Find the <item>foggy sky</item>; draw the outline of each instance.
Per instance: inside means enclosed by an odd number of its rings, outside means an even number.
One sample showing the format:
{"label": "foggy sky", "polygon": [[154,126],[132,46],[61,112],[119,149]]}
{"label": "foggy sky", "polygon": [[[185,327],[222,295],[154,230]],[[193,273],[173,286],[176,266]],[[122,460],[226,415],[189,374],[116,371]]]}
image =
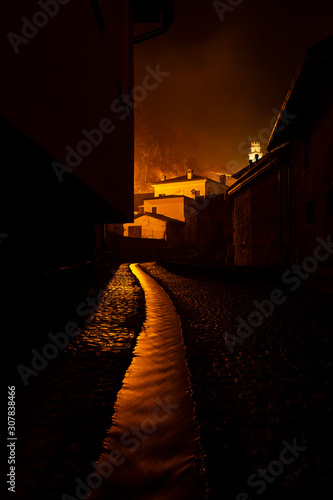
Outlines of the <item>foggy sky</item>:
{"label": "foggy sky", "polygon": [[279,1],[259,0],[243,0],[233,11],[225,13],[222,22],[211,1],[205,0],[175,0],[175,20],[166,34],[134,47],[135,69],[135,85],[141,85],[147,72],[146,67],[156,68],[159,64],[161,71],[170,73],[156,89],[148,91],[147,97],[137,105],[135,112],[135,191],[144,192],[164,172],[168,177],[184,174],[187,167],[192,167],[197,174],[209,174],[217,171],[234,172],[248,164],[247,152],[250,138],[267,139],[275,116],[273,109],[280,110],[296,70],[306,48],[332,35],[333,6],[331,0],[321,2],[284,0]]}

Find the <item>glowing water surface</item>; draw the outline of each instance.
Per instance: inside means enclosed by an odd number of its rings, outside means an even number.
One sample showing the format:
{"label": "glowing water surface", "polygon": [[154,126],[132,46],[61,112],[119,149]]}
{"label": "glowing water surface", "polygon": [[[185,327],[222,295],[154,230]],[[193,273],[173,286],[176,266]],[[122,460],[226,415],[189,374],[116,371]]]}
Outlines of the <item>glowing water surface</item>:
{"label": "glowing water surface", "polygon": [[112,427],[108,431],[104,444],[104,450],[98,461],[106,477],[101,485],[95,488],[89,499],[98,499],[153,500],[195,500],[201,498],[200,491],[199,476],[195,460],[199,445],[193,417],[193,406],[190,394],[189,374],[187,368],[179,318],[169,297],[159,285],[136,264],[131,264],[131,269],[138,279],[145,293],[146,307],[146,320],[137,342],[132,363],[126,373],[122,387],[117,396]]}

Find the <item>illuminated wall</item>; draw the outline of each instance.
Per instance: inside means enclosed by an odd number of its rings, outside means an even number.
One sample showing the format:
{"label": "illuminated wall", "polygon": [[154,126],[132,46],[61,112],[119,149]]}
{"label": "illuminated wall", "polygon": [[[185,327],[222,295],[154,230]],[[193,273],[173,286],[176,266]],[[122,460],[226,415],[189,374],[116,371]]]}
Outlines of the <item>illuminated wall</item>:
{"label": "illuminated wall", "polygon": [[188,222],[189,220],[190,214],[194,212],[193,200],[189,198],[185,198],[184,196],[176,196],[172,197],[162,197],[146,200],[144,200],[144,212],[148,212],[153,213],[155,207],[157,214],[161,214],[174,219],[184,222]]}
{"label": "illuminated wall", "polygon": [[[151,217],[147,215],[142,215],[136,219],[134,223],[123,224],[124,230],[124,236],[129,237],[137,237],[153,239],[166,239],[167,229],[167,224],[165,220],[161,220]],[[136,228],[141,226],[141,231],[131,231],[131,228]]]}
{"label": "illuminated wall", "polygon": [[158,197],[163,195],[167,196],[172,195],[182,195],[190,198],[194,198],[197,196],[209,196],[215,194],[222,194],[226,192],[227,187],[224,185],[207,178],[195,178],[189,179],[185,176],[178,181],[170,180],[166,180],[152,185],[155,197]]}

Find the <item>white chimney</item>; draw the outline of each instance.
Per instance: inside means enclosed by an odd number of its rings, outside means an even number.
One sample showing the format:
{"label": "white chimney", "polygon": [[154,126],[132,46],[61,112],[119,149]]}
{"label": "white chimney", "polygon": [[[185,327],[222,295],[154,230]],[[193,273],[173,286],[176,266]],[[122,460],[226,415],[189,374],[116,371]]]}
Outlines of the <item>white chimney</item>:
{"label": "white chimney", "polygon": [[223,184],[221,185],[226,186],[226,175],[224,174],[220,174],[220,184]]}
{"label": "white chimney", "polygon": [[193,178],[193,169],[187,169],[187,179],[189,180]]}

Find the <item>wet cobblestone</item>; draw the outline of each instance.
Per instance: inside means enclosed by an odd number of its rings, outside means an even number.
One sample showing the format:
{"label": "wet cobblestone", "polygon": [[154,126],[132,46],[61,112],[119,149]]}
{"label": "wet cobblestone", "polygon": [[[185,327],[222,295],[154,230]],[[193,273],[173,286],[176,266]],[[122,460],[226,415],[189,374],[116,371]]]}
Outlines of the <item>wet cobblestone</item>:
{"label": "wet cobblestone", "polygon": [[[107,428],[111,425],[114,405],[117,393],[120,389],[125,372],[130,363],[137,336],[140,332],[145,317],[144,294],[138,282],[129,269],[128,264],[123,264],[105,288],[96,309],[90,308],[92,312],[80,326],[82,331],[75,337],[61,356],[45,370],[38,375],[39,379],[34,396],[36,407],[32,406],[32,400],[26,401],[26,413],[29,417],[24,430],[20,424],[20,435],[17,459],[17,493],[20,498],[37,500],[60,499],[63,492],[75,496],[74,480],[78,477],[84,480],[93,470],[91,462],[98,459]],[[92,286],[90,290],[91,297],[96,297],[99,288]]]}
{"label": "wet cobblestone", "polygon": [[[180,315],[202,444],[205,453],[208,483],[207,494],[209,500],[225,498],[234,500],[241,491],[249,495],[239,498],[298,499],[310,496],[319,500],[332,499],[333,474],[331,457],[333,445],[331,428],[332,416],[331,340],[332,334],[332,296],[304,285],[293,293],[280,283],[243,283],[173,274],[163,267],[149,263],[141,267],[158,281],[170,295]],[[240,345],[236,345],[233,353],[229,352],[223,334],[227,332],[236,335],[239,315],[244,321],[255,308],[252,302],[267,299],[274,288],[282,288],[288,299],[281,305],[276,306],[274,313]],[[270,483],[263,494],[257,494],[259,488],[247,484],[248,477],[260,468],[266,468],[271,461],[279,458],[284,440],[291,444],[296,437],[297,444],[307,447],[292,464],[284,466],[283,472]]]}

